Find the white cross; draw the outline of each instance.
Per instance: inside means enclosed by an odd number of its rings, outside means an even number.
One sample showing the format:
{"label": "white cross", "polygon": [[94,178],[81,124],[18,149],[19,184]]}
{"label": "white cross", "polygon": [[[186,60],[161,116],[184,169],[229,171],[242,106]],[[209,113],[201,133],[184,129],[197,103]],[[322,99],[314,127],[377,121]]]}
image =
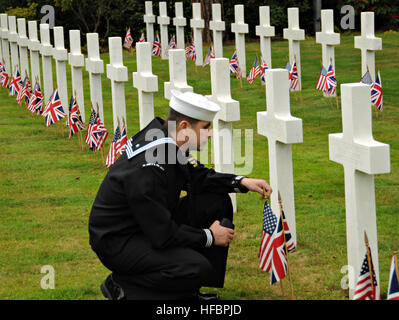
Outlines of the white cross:
{"label": "white cross", "polygon": [[17,67],[20,73],[19,59],[18,46],[18,44],[17,46],[18,40],[18,35],[16,29],[16,17],[14,16],[8,16],[8,25],[9,27],[8,38],[10,46],[11,56],[11,70],[10,68],[12,75],[15,70]]}
{"label": "white cross", "polygon": [[184,30],[185,25],[186,27],[186,18],[184,18],[183,13],[183,3],[181,2],[176,2],[175,5],[175,12],[176,16],[173,20],[173,24],[176,28],[176,40],[177,48],[180,49],[185,49]]}
{"label": "white cross", "polygon": [[361,12],[361,36],[355,36],[354,39],[355,48],[360,49],[362,58],[362,77],[366,72],[368,67],[373,83],[375,80],[375,50],[382,50],[382,39],[374,36],[374,12]]}
{"label": "white cross", "polygon": [[28,44],[30,52],[31,72],[31,80],[32,88],[34,87],[34,83],[36,83],[37,78],[40,86],[41,81],[40,66],[40,61],[39,54],[41,46],[40,42],[38,41],[37,26],[37,21],[29,21],[28,24],[29,38],[29,42]]}
{"label": "white cross", "polygon": [[[221,109],[216,115],[213,122],[213,137],[215,169],[216,171],[226,173],[234,173],[234,159],[233,136],[232,121],[240,121],[240,106],[239,101],[231,99],[230,81],[229,58],[216,58],[211,60],[211,82],[212,94],[206,98],[218,104]],[[236,200],[236,194],[230,194],[235,213],[237,211]]]}
{"label": "white cross", "polygon": [[[344,166],[345,187],[346,224],[348,265],[354,269],[349,274],[350,299],[353,299],[354,287],[357,281],[365,254],[364,237],[366,231],[369,241],[374,268],[378,283],[380,283],[379,278],[376,214],[374,174],[390,173],[390,156],[389,145],[373,140],[370,98],[370,86],[358,83],[341,84],[342,113],[343,133],[329,134],[329,159]],[[379,288],[376,295],[379,296]]]}
{"label": "white cross", "polygon": [[21,77],[23,80],[27,74],[29,77],[29,70],[28,51],[28,47],[29,41],[27,37],[26,28],[26,22],[24,18],[19,18],[18,20],[17,18],[18,30],[18,41],[20,56],[21,73]]}
{"label": "white cross", "polygon": [[53,48],[50,43],[50,39],[49,24],[40,24],[40,31],[41,47],[40,51],[42,56],[43,78],[43,82],[44,102],[47,102],[51,96],[53,92],[53,83],[52,64]]}
{"label": "white cross", "polygon": [[237,54],[240,70],[241,68],[242,77],[246,77],[246,64],[245,41],[245,34],[248,33],[248,24],[244,23],[244,5],[234,5],[235,17],[235,23],[231,23],[231,30],[235,35],[235,43]]}
{"label": "white cross", "polygon": [[266,83],[266,90],[267,112],[257,112],[257,126],[259,134],[267,137],[268,141],[269,161],[269,173],[270,185],[273,191],[271,198],[271,207],[274,213],[278,216],[280,215],[280,209],[278,199],[278,193],[280,192],[284,211],[295,245],[297,240],[296,232],[294,190],[293,174],[292,155],[292,144],[303,142],[302,119],[291,116],[288,75],[288,71],[284,69],[270,69],[265,71]]}
{"label": "white cross", "polygon": [[169,69],[170,81],[164,83],[164,95],[166,99],[170,100],[171,96],[171,90],[176,90],[182,92],[193,92],[193,88],[187,84],[186,66],[185,51],[184,49],[175,49],[169,51]]}
{"label": "white cross", "polygon": [[209,23],[209,27],[213,32],[214,50],[215,54],[215,58],[222,58],[223,56],[223,31],[225,31],[225,22],[221,20],[221,4],[219,3],[215,3],[213,4],[212,5],[212,19]]}
{"label": "white cross", "polygon": [[161,55],[162,59],[168,59],[168,57],[166,54],[166,50],[168,46],[169,42],[168,37],[168,26],[170,22],[170,18],[167,15],[167,6],[166,2],[160,2],[159,5],[159,16],[157,17],[157,21],[160,26],[160,33],[161,51]]}
{"label": "white cross", "polygon": [[72,92],[76,99],[82,118],[83,122],[85,122],[84,92],[83,87],[82,70],[84,66],[84,56],[81,52],[80,30],[69,30],[70,49],[70,53],[68,55],[68,60],[71,67],[72,88]]}
{"label": "white cross", "polygon": [[2,35],[1,20],[0,22],[0,62],[3,63],[2,58],[3,58],[2,49]]}
{"label": "white cross", "polygon": [[152,45],[154,40],[154,25],[156,21],[156,19],[155,15],[153,15],[152,1],[145,1],[145,10],[144,21],[146,24],[146,36],[147,36],[146,40]]}
{"label": "white cross", "polygon": [[69,112],[68,90],[67,86],[66,63],[68,59],[68,55],[67,51],[64,46],[64,36],[63,27],[54,27],[53,32],[54,30],[54,43],[53,56],[56,62],[57,84],[59,96],[63,107],[66,114],[70,113]]}
{"label": "white cross", "polygon": [[[322,32],[316,32],[316,42],[322,44],[322,49],[323,65],[327,71],[331,62],[334,70],[335,70],[335,59],[334,46],[340,44],[340,34],[334,32],[334,19],[333,10],[321,10],[321,16]],[[323,94],[327,97],[336,96],[336,92],[332,95],[325,93]]]}
{"label": "white cross", "polygon": [[203,30],[205,24],[203,19],[201,19],[201,3],[192,3],[192,8],[193,16],[191,20],[190,18],[190,25],[193,30],[196,59],[195,64],[198,65],[202,65],[203,63],[202,34],[202,28]]}
{"label": "white cross", "polygon": [[271,47],[271,37],[275,37],[275,30],[274,26],[270,26],[270,6],[259,6],[259,16],[260,22],[258,26],[256,26],[256,33],[260,38],[260,46],[261,54],[268,67],[271,69],[272,68]]}
{"label": "white cross", "polygon": [[301,91],[302,84],[301,79],[301,71],[300,48],[300,41],[305,39],[305,33],[303,29],[299,29],[299,8],[288,8],[288,28],[283,28],[283,35],[284,39],[288,39],[289,43],[289,57],[291,65],[292,65],[295,57],[296,62],[298,75],[298,84],[295,91]]}
{"label": "white cross", "polygon": [[139,110],[140,130],[149,124],[154,118],[154,107],[153,94],[158,91],[158,77],[152,74],[152,61],[151,56],[152,48],[152,44],[148,42],[144,42],[142,43],[137,43],[136,50],[137,72],[133,72],[133,86],[138,90]]}
{"label": "white cross", "polygon": [[124,119],[127,123],[126,114],[125,91],[124,81],[125,83],[128,79],[127,68],[123,65],[122,44],[122,39],[119,37],[109,37],[109,46],[110,64],[106,64],[107,73],[107,77],[111,80],[112,86],[112,102],[113,116],[114,132],[118,124],[118,119]]}
{"label": "white cross", "polygon": [[104,121],[103,105],[102,88],[102,83],[101,76],[104,72],[104,64],[102,59],[100,59],[99,48],[99,40],[98,33],[87,33],[87,44],[88,58],[86,58],[86,70],[89,74],[90,90],[90,94],[91,104],[97,113],[97,105],[99,110],[101,120]]}
{"label": "white cross", "polygon": [[7,14],[0,14],[1,27],[2,43],[2,57],[4,60],[4,62],[6,70],[10,77],[12,77],[12,70],[10,67],[10,54],[9,49],[8,32],[9,34],[8,27],[8,23]]}

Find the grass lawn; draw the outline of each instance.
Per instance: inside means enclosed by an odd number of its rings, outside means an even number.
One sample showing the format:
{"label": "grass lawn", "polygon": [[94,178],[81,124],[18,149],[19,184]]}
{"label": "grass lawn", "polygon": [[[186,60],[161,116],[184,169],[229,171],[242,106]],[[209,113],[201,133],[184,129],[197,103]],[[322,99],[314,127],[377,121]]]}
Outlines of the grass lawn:
{"label": "grass lawn", "polygon": [[[87,148],[80,150],[76,136],[68,140],[66,128],[62,138],[59,123],[47,129],[43,118],[31,114],[23,105],[19,106],[4,88],[0,88],[0,278],[0,299],[104,299],[98,287],[109,272],[99,261],[89,245],[88,224],[90,209],[99,186],[107,172],[100,152],[93,153]],[[298,250],[289,256],[296,299],[347,299],[348,291],[341,289],[342,267],[347,264],[346,246],[344,182],[343,167],[328,160],[328,134],[342,132],[341,111],[314,88],[320,70],[321,48],[313,38],[307,38],[301,45],[303,105],[295,92],[291,94],[291,114],[303,120],[304,143],[292,146],[294,175]],[[380,66],[384,93],[385,119],[377,118],[373,110],[373,133],[376,140],[389,144],[391,149],[391,174],[375,176],[381,292],[382,299],[386,297],[389,270],[394,240],[398,238],[399,214],[399,109],[398,104],[399,72],[399,33],[376,34],[383,39],[383,50],[376,53],[376,66]],[[224,289],[217,290],[223,299],[282,299],[280,284],[269,286],[269,275],[258,268],[258,253],[262,230],[262,203],[257,194],[238,195],[238,213],[235,217],[236,235],[230,249]],[[256,112],[266,110],[265,91],[258,79],[252,86],[243,80],[243,89],[233,77],[231,83],[232,98],[240,101],[241,120],[233,124],[233,128],[254,130],[254,146],[253,169],[249,176],[268,180],[268,154],[266,138],[257,134],[256,123]],[[339,83],[359,82],[361,75],[360,51],[354,48],[353,34],[341,36],[341,45],[336,48],[336,74]],[[132,136],[139,129],[137,90],[132,87],[132,72],[136,70],[135,56],[124,51],[124,63],[129,69],[129,80],[126,84],[126,92],[128,137]],[[168,101],[163,98],[163,83],[168,80],[168,61],[153,57],[153,73],[159,76],[159,92],[155,94],[155,114],[164,118],[168,110]],[[187,63],[188,84],[198,93],[210,94],[210,67],[195,67],[191,61]],[[112,139],[111,83],[103,74],[103,91],[105,124],[110,132],[105,148],[106,152]],[[285,67],[289,44],[285,41],[272,41],[273,67]],[[55,272],[55,290],[43,290],[39,284],[43,276],[40,271],[43,265],[53,265]],[[259,50],[259,42],[247,42],[247,71]],[[86,119],[90,119],[88,74],[84,71]],[[224,56],[231,57],[234,46],[224,46]],[[289,292],[288,280],[284,280],[285,293]],[[110,61],[106,53],[103,57],[105,65]],[[68,87],[71,85],[68,65]],[[204,56],[209,46],[204,45]]]}

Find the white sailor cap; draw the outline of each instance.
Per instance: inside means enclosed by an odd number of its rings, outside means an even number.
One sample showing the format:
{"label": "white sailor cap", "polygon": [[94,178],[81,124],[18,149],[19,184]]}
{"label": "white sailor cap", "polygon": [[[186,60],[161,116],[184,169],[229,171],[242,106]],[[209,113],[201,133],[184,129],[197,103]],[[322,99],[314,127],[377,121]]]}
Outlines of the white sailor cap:
{"label": "white sailor cap", "polygon": [[182,92],[175,90],[171,90],[171,97],[170,101],[169,106],[176,111],[182,114],[190,117],[197,120],[208,121],[213,121],[214,117],[219,110],[220,112],[220,106],[217,104],[209,100],[203,95],[192,92]]}

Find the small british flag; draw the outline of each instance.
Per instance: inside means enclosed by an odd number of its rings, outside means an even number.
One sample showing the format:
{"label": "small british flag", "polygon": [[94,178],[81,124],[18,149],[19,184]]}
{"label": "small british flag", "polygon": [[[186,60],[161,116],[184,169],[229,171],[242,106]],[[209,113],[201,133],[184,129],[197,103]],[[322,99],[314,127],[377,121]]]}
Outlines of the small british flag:
{"label": "small british flag", "polygon": [[382,112],[383,110],[383,100],[382,85],[380,71],[378,71],[378,74],[376,80],[371,87],[371,101],[378,109],[378,110]]}
{"label": "small british flag", "polygon": [[46,126],[49,126],[55,123],[65,117],[66,115],[62,106],[62,104],[57,89],[55,89],[49,101],[46,105],[46,107],[43,113],[43,114],[45,118],[45,122]]}
{"label": "small british flag", "polygon": [[159,38],[159,36],[157,33],[153,43],[152,54],[152,55],[159,56],[160,56],[161,52],[161,46]]}

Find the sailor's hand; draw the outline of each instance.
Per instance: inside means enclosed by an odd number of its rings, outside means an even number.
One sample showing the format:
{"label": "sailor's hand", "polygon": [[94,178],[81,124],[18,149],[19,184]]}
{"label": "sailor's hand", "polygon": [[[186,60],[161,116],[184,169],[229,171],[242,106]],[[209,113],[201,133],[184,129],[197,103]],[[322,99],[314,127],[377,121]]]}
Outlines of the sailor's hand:
{"label": "sailor's hand", "polygon": [[234,234],[234,230],[229,228],[224,227],[220,225],[220,221],[216,220],[211,226],[209,229],[212,231],[214,238],[214,245],[219,246],[227,247],[231,242],[233,240]]}
{"label": "sailor's hand", "polygon": [[249,190],[254,192],[258,192],[258,193],[263,196],[259,199],[264,200],[270,198],[270,196],[272,192],[272,190],[269,184],[264,180],[260,179],[245,178],[241,180],[241,185],[245,187]]}

